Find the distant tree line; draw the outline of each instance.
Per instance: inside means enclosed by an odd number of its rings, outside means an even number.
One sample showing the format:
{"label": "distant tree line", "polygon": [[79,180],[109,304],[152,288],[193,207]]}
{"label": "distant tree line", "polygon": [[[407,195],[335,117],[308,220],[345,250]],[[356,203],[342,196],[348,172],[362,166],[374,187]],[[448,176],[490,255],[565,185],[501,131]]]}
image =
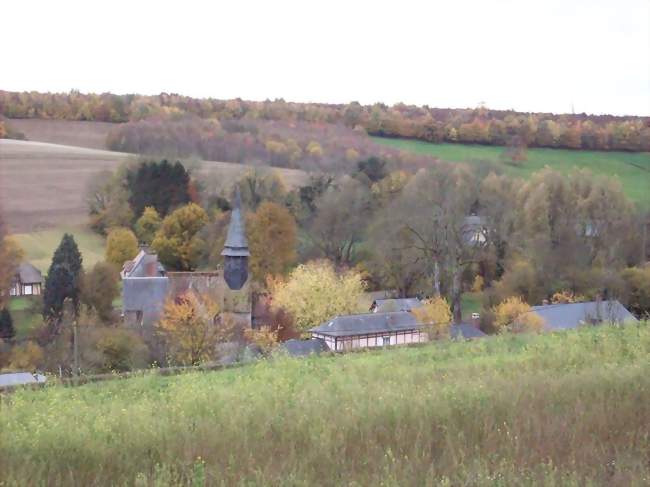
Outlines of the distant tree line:
{"label": "distant tree line", "polygon": [[436,159],[429,156],[414,154],[377,144],[367,137],[364,132],[338,125],[299,121],[295,122],[259,120],[204,120],[192,115],[175,119],[160,117],[117,125],[107,136],[107,147],[112,150],[148,155],[186,158],[198,157],[204,160],[231,162],[338,173],[346,173],[360,160],[375,156],[387,161],[396,167],[404,167],[412,170],[429,165]]}
{"label": "distant tree line", "polygon": [[367,106],[354,102],[346,104],[290,103],[281,99],[258,102],[239,100],[198,99],[174,94],[162,93],[156,96],[100,94],[82,94],[77,91],[65,93],[12,92],[0,91],[0,114],[10,118],[35,118],[116,122],[137,121],[159,116],[176,117],[189,114],[205,119],[232,120],[257,120],[341,124],[347,127],[362,129],[372,135],[413,138],[432,142],[471,143],[494,145],[506,145],[523,142],[529,146],[576,149],[650,151],[650,117],[574,114],[527,113],[481,107],[466,109],[443,109],[400,104],[389,106],[379,103]]}

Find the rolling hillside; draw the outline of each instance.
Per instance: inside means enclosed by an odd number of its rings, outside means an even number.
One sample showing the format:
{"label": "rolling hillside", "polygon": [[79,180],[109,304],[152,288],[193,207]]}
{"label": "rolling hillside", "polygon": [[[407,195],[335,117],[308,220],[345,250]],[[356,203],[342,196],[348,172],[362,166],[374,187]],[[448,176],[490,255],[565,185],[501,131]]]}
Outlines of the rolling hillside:
{"label": "rolling hillside", "polygon": [[[0,140],[0,196],[6,219],[13,233],[26,233],[63,226],[82,225],[87,221],[87,211],[84,199],[87,184],[92,177],[103,170],[112,170],[135,155],[109,151],[30,141]],[[200,177],[215,173],[225,180],[235,179],[245,171],[246,165],[209,161],[200,162],[195,172]],[[307,177],[302,170],[278,169],[289,188],[299,184]]]}
{"label": "rolling hillside", "polygon": [[456,144],[435,144],[413,140],[372,137],[376,142],[396,148],[433,156],[447,161],[458,162],[469,162],[478,166],[495,165],[510,175],[526,178],[547,165],[562,172],[568,172],[574,167],[587,168],[596,174],[615,176],[619,178],[627,195],[646,209],[650,209],[650,153],[634,153],[535,148],[527,149],[527,159],[520,168],[506,164],[501,160],[504,147]]}

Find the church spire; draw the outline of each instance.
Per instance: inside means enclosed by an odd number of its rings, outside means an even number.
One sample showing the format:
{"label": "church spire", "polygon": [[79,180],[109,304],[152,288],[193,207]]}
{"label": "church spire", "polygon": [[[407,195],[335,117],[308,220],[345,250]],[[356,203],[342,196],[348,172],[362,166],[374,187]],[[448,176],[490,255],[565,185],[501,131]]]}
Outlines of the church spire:
{"label": "church spire", "polygon": [[224,247],[221,255],[229,257],[249,257],[248,244],[245,231],[245,227],[241,212],[241,199],[238,185],[236,188],[234,206],[231,213],[230,222]]}

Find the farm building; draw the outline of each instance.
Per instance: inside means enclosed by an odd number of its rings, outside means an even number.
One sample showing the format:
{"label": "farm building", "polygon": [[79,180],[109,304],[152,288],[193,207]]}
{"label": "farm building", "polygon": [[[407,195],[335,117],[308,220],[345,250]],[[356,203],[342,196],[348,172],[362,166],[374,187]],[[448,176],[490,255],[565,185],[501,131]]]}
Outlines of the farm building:
{"label": "farm building", "polygon": [[420,330],[420,326],[411,312],[401,311],[384,313],[370,313],[353,315],[339,316],[310,330],[312,338],[322,339],[330,350],[340,351],[371,347],[378,347],[423,342],[427,341],[427,333]]}
{"label": "farm building", "polygon": [[559,330],[576,328],[580,326],[608,323],[613,324],[619,324],[638,321],[618,300],[611,300],[609,301],[597,301],[576,303],[558,304],[550,304],[532,307],[532,311],[543,319],[548,330]]}
{"label": "farm building", "polygon": [[31,264],[26,262],[20,264],[12,282],[9,292],[10,296],[23,296],[40,295],[43,279],[41,272]]}

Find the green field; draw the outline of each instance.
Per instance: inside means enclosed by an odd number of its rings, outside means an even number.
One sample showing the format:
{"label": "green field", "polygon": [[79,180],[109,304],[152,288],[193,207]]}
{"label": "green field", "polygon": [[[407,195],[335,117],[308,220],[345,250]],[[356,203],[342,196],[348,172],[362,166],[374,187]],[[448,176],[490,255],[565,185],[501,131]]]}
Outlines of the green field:
{"label": "green field", "polygon": [[650,472],[650,324],[602,327],[538,336],[499,336],[467,343],[439,342],[425,346],[306,359],[277,358],[226,371],[165,377],[151,375],[73,388],[53,386],[41,391],[21,391],[0,400],[0,471],[5,485],[175,485],[398,486],[455,485],[490,486],[577,485],[647,486]]}
{"label": "green field", "polygon": [[450,162],[470,162],[478,165],[488,163],[495,164],[508,174],[525,178],[547,165],[552,168],[567,173],[574,167],[587,168],[596,174],[618,176],[627,195],[643,208],[650,209],[650,153],[605,152],[601,151],[582,151],[559,149],[533,148],[527,150],[527,159],[521,168],[506,164],[502,161],[503,147],[444,143],[436,144],[413,140],[372,137],[375,142],[400,149],[433,156]]}
{"label": "green field", "polygon": [[8,308],[12,317],[17,339],[27,338],[38,326],[42,324],[42,316],[38,305],[39,301],[33,298],[25,297],[16,297],[10,299]]}
{"label": "green field", "polygon": [[104,238],[94,233],[88,228],[81,226],[72,226],[70,227],[62,227],[29,233],[17,234],[12,235],[16,240],[25,252],[25,259],[30,262],[44,273],[47,271],[50,265],[52,256],[59,244],[64,233],[69,233],[73,235],[82,255],[84,268],[88,269],[98,262],[104,260],[105,244]]}

